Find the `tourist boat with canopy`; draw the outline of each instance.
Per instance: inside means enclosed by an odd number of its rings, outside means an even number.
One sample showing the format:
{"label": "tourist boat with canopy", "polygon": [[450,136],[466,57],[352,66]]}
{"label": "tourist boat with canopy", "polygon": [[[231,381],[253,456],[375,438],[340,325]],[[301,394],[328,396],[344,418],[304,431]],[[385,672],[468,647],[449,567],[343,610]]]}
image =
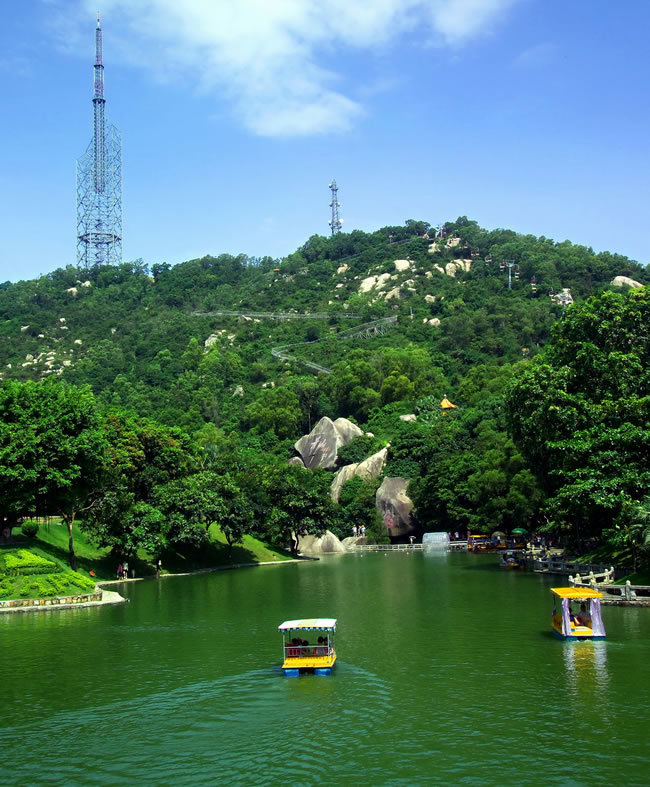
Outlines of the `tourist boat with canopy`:
{"label": "tourist boat with canopy", "polygon": [[526,566],[521,552],[516,550],[508,550],[501,553],[499,565],[502,569],[511,570],[523,570]]}
{"label": "tourist boat with canopy", "polygon": [[[283,659],[282,668],[285,676],[297,676],[302,672],[312,672],[317,675],[330,675],[336,660],[334,637],[337,621],[329,618],[314,618],[284,621],[277,629],[282,633],[283,647]],[[314,637],[318,631],[317,642],[306,640],[301,636],[306,632],[314,632]]]}
{"label": "tourist boat with canopy", "polygon": [[[566,640],[578,640],[587,639],[600,640],[605,639],[606,634],[601,615],[601,601],[603,594],[593,588],[563,587],[561,588],[551,588],[554,600],[554,604],[552,621],[553,633],[560,638]],[[579,610],[572,610],[570,602],[576,602],[580,604]],[[560,601],[560,610],[556,609],[558,600]]]}

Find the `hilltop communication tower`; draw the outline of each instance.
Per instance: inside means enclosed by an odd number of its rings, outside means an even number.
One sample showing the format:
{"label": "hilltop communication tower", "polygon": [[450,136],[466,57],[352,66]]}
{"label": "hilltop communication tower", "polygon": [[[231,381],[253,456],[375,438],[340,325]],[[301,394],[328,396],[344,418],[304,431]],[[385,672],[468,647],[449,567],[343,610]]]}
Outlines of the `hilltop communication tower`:
{"label": "hilltop communication tower", "polygon": [[329,187],[332,193],[332,198],[330,203],[331,211],[331,220],[328,222],[330,226],[332,235],[333,235],[341,231],[343,221],[340,217],[339,212],[340,204],[338,201],[338,187],[335,179],[329,183]]}
{"label": "hilltop communication tower", "polygon": [[93,124],[93,137],[85,152],[77,161],[77,266],[86,268],[102,264],[119,264],[122,260],[122,213],[121,136],[118,128],[105,122],[104,71],[102,49],[102,32],[98,12],[95,39],[96,56],[94,65]]}

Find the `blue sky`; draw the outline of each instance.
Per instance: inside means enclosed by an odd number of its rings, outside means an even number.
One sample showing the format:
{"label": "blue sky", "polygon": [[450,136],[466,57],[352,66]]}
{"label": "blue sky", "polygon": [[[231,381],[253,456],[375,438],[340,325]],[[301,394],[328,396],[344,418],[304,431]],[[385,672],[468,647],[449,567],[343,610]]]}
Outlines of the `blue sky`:
{"label": "blue sky", "polygon": [[[650,3],[638,0],[615,5],[608,0],[319,0],[106,0],[101,3],[108,118],[123,132],[123,258],[174,263],[209,253],[288,254],[314,233],[328,233],[329,180],[337,178],[345,229],[370,230],[416,217],[435,224],[465,214],[487,227],[504,227],[623,253],[645,264],[650,261],[648,103]],[[29,278],[75,262],[75,161],[90,140],[96,0],[24,0],[3,4],[0,37],[1,166],[0,171],[0,281]]]}

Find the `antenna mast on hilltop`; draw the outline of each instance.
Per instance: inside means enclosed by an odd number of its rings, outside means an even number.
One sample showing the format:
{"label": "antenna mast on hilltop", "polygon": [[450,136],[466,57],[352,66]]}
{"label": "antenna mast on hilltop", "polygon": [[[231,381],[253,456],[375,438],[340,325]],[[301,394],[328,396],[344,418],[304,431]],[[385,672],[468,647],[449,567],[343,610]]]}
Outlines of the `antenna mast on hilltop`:
{"label": "antenna mast on hilltop", "polygon": [[116,127],[105,122],[104,73],[102,50],[102,32],[98,12],[95,39],[96,56],[94,67],[93,122],[93,137],[85,152],[77,161],[77,266],[86,268],[102,264],[119,264],[122,260],[122,216],[121,135]]}
{"label": "antenna mast on hilltop", "polygon": [[341,231],[343,221],[340,217],[339,212],[340,204],[338,201],[338,187],[336,181],[334,179],[329,183],[329,187],[332,193],[332,198],[330,203],[331,211],[331,220],[328,222],[330,226],[332,235],[333,235]]}

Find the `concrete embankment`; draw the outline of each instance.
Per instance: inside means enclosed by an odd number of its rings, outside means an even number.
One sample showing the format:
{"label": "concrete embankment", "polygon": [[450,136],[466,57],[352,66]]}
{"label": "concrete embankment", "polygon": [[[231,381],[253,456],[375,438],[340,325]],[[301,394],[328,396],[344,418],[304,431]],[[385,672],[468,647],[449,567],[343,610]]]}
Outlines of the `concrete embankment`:
{"label": "concrete embankment", "polygon": [[[7,614],[52,611],[67,609],[78,609],[125,603],[128,601],[118,593],[110,590],[101,590],[101,598],[93,598],[93,600],[72,602],[66,601],[66,597],[59,598],[39,599],[29,600],[34,603],[18,606],[0,606],[0,614]],[[99,594],[92,594],[93,597]]]}

